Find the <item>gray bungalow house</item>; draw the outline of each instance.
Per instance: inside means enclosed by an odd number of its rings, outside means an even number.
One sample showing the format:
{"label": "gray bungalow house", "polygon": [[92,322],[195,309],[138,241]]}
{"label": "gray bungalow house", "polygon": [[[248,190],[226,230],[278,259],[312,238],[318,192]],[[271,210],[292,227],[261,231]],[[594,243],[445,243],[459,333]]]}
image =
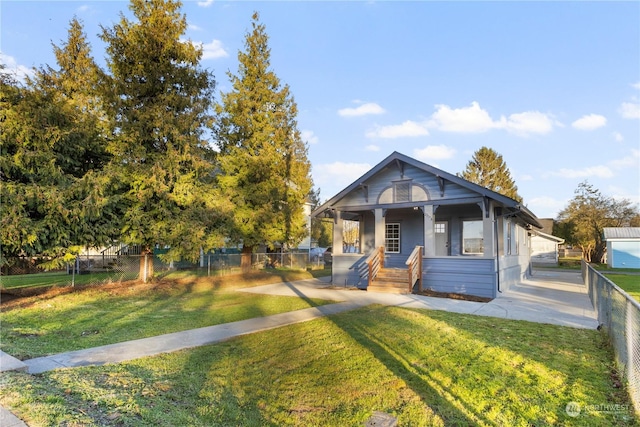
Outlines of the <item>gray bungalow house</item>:
{"label": "gray bungalow house", "polygon": [[530,271],[530,230],[543,228],[534,214],[514,200],[397,152],[393,153],[357,180],[312,212],[313,217],[331,217],[334,222],[333,242],[332,281],[335,286],[355,286],[363,289],[393,292],[418,292],[428,289],[439,292],[450,292],[492,298],[527,276]]}

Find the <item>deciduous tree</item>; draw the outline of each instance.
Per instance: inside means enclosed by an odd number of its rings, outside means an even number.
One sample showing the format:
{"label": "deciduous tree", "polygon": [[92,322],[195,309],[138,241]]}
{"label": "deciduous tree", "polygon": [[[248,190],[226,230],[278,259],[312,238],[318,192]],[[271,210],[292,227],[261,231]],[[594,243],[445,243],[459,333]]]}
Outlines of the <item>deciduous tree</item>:
{"label": "deciduous tree", "polygon": [[568,244],[579,246],[582,251],[583,258],[588,262],[602,262],[607,243],[603,241],[603,228],[608,227],[618,227],[631,226],[639,215],[638,208],[628,199],[617,200],[612,197],[606,196],[584,180],[575,191],[575,196],[560,213],[554,232],[558,237],[563,237]]}
{"label": "deciduous tree", "polygon": [[227,73],[233,86],[230,92],[222,94],[221,101],[216,107],[218,115],[215,132],[219,149],[219,168],[218,181],[221,197],[230,201],[232,206],[232,213],[226,225],[228,236],[232,241],[243,245],[243,267],[247,269],[251,253],[256,245],[265,244],[271,247],[278,243],[285,247],[299,242],[305,234],[305,219],[303,213],[303,204],[311,189],[310,166],[307,156],[307,146],[302,140],[296,123],[297,107],[287,85],[282,85],[275,72],[270,69],[270,52],[265,26],[259,22],[259,15],[255,13],[252,20],[252,30],[246,34],[245,51],[238,53],[239,66],[237,75]]}
{"label": "deciduous tree", "polygon": [[469,181],[482,186],[488,189],[518,201],[523,199],[517,194],[517,188],[508,168],[501,155],[492,149],[487,147],[483,147],[474,153],[473,157],[467,164],[466,168],[459,176]]}

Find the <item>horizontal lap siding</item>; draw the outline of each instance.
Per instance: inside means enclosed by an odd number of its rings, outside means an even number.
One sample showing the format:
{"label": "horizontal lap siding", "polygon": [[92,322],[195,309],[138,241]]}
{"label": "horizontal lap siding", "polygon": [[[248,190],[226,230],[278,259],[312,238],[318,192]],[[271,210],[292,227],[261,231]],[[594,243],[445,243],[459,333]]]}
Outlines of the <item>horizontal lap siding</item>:
{"label": "horizontal lap siding", "polygon": [[430,173],[412,166],[406,165],[404,173],[404,177],[401,177],[399,169],[393,165],[385,168],[365,183],[368,187],[367,191],[368,195],[368,201],[365,200],[365,193],[362,189],[357,188],[340,200],[335,206],[338,210],[342,206],[352,206],[373,205],[377,203],[379,195],[395,181],[402,179],[412,179],[414,184],[419,184],[425,187],[428,192],[430,200],[444,200],[454,198],[478,197],[478,194],[472,191],[451,182],[446,182],[444,196],[440,196],[440,188],[436,177]]}
{"label": "horizontal lap siding", "polygon": [[437,292],[451,292],[492,298],[496,298],[496,275],[494,269],[494,259],[476,259],[465,257],[455,258],[423,258],[423,287]]}
{"label": "horizontal lap siding", "polygon": [[332,285],[340,287],[353,287],[366,288],[367,284],[367,275],[368,267],[364,262],[368,256],[360,254],[334,254],[332,261]]}

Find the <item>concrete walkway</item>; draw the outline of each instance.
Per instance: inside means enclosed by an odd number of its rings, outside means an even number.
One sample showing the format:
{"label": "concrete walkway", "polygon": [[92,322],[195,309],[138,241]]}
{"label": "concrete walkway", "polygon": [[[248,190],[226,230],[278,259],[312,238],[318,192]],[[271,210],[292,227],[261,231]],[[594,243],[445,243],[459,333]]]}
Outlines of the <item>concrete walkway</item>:
{"label": "concrete walkway", "polygon": [[[163,335],[31,359],[22,362],[0,351],[0,372],[11,370],[25,370],[33,375],[55,369],[114,363],[220,342],[234,337],[315,319],[373,304],[428,309],[553,324],[570,327],[595,329],[599,325],[579,272],[547,271],[536,271],[532,279],[524,281],[488,303],[484,303],[411,295],[384,294],[334,287],[328,283],[328,278],[276,284],[248,288],[240,290],[249,293],[294,296],[306,299],[315,298],[337,301],[336,303],[268,316]],[[25,426],[22,422],[4,409],[0,407],[0,426]]]}

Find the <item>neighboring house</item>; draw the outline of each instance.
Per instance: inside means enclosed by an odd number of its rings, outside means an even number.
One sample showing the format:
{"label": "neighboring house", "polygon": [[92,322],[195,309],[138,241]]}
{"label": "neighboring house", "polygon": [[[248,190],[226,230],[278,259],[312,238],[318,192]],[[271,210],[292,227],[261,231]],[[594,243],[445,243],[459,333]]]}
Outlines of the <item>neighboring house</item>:
{"label": "neighboring house", "polygon": [[[381,282],[389,283],[401,291],[428,289],[439,292],[451,292],[493,298],[528,275],[530,270],[530,252],[529,231],[533,227],[542,228],[535,215],[517,201],[399,153],[395,152],[314,211],[311,215],[330,217],[334,219],[332,281],[334,285],[375,289],[384,288]],[[344,248],[351,248],[356,241],[355,252],[345,253]],[[410,280],[406,270],[408,259],[412,270]]]}
{"label": "neighboring house", "polygon": [[608,268],[636,268],[640,269],[640,227],[612,227],[610,228],[604,228],[603,232],[607,250],[606,255]]}
{"label": "neighboring house", "polygon": [[[534,264],[558,264],[559,252],[559,245],[564,244],[564,239],[551,235],[553,219],[542,219],[538,221],[543,225],[542,231],[535,230],[531,232],[531,262]],[[550,228],[548,225],[549,221],[551,224]]]}

